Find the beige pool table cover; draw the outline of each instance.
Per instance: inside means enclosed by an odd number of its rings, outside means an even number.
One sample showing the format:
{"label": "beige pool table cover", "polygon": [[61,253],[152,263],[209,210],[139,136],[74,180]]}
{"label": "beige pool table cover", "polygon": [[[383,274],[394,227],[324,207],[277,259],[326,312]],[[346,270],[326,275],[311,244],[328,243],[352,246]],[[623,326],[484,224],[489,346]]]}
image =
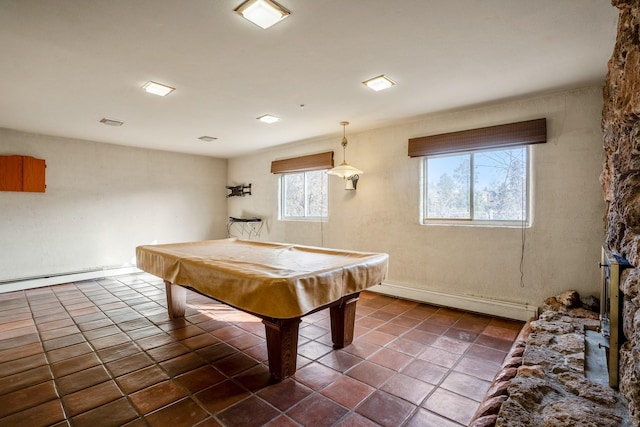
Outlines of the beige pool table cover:
{"label": "beige pool table cover", "polygon": [[239,240],[234,238],[199,242],[140,246],[136,248],[137,267],[172,283],[191,287],[206,295],[243,310],[263,316],[282,319],[300,317],[318,308],[339,300],[343,296],[355,293],[380,283],[387,277],[388,255],[383,253],[371,253],[330,249],[298,245]]}

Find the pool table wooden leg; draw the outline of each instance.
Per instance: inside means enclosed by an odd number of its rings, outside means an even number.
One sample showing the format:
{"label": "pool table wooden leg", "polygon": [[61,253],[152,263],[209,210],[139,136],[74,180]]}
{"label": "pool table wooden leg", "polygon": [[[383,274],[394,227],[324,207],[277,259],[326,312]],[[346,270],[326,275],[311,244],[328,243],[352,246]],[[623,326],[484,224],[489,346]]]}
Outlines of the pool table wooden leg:
{"label": "pool table wooden leg", "polygon": [[341,299],[339,304],[330,307],[331,328],[333,344],[334,348],[341,348],[352,343],[354,335],[354,331],[356,308],[356,304],[359,298],[359,293],[355,293],[344,297]]}
{"label": "pool table wooden leg", "polygon": [[177,285],[165,280],[166,294],[168,312],[171,319],[179,318],[184,316],[186,307],[186,295],[187,291],[184,287]]}
{"label": "pool table wooden leg", "polygon": [[265,326],[268,355],[269,369],[271,375],[277,380],[281,380],[294,374],[296,370],[297,349],[300,318],[294,318],[292,319],[263,319],[262,321]]}

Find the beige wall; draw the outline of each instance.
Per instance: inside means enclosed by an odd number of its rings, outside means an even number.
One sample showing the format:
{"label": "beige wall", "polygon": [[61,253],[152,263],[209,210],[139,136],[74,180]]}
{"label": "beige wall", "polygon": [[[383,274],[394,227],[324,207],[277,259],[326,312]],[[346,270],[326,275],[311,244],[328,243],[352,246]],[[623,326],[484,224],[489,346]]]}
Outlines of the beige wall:
{"label": "beige wall", "polygon": [[[447,303],[446,295],[475,301],[475,305],[459,305],[477,311],[502,314],[486,302],[507,302],[540,306],[544,298],[572,288],[586,295],[598,292],[599,271],[597,266],[602,238],[604,205],[598,178],[602,168],[601,89],[597,87],[423,117],[402,125],[349,134],[348,161],[365,171],[355,192],[343,190],[343,180],[329,176],[329,220],[323,223],[281,221],[277,219],[278,178],[268,172],[272,160],[334,149],[337,163],[342,160],[340,119],[333,137],[296,143],[228,161],[219,159],[132,148],[0,129],[0,155],[15,154],[29,155],[48,160],[46,194],[0,192],[0,281],[132,264],[135,245],[226,237],[226,216],[259,216],[266,220],[259,239],[390,253],[389,290],[412,298]],[[521,229],[515,228],[428,226],[419,224],[419,199],[421,160],[407,157],[407,139],[414,137],[531,119],[547,117],[548,144],[533,146],[534,218],[532,227],[525,231],[524,287],[520,286]],[[226,198],[225,184],[253,184],[252,196]]]}
{"label": "beige wall", "polygon": [[[364,171],[356,192],[343,190],[343,181],[329,176],[329,218],[326,223],[281,221],[277,219],[278,177],[269,173],[271,160],[319,152],[332,148],[337,162],[342,161],[338,119],[334,137],[289,145],[248,156],[229,160],[229,184],[253,183],[253,196],[229,199],[229,216],[259,216],[266,220],[260,239],[369,251],[382,251],[390,254],[389,284],[411,290],[397,294],[428,300],[432,293],[540,306],[544,298],[574,288],[584,295],[597,294],[599,277],[598,262],[603,233],[602,217],[604,206],[599,177],[602,166],[602,134],[600,126],[602,103],[601,88],[595,87],[428,116],[405,124],[353,134],[348,132],[347,160]],[[419,200],[421,160],[407,157],[407,142],[409,138],[532,119],[547,117],[548,143],[532,146],[534,224],[525,231],[524,286],[520,285],[520,266],[522,233],[519,228],[424,226],[419,223]],[[482,305],[472,307],[475,311],[496,312],[490,308],[483,310]]]}
{"label": "beige wall", "polygon": [[131,265],[134,260],[136,246],[156,241],[161,243],[226,237],[226,190],[227,160],[125,147],[0,129],[0,155],[20,154],[46,159],[46,193],[0,192],[0,281]]}

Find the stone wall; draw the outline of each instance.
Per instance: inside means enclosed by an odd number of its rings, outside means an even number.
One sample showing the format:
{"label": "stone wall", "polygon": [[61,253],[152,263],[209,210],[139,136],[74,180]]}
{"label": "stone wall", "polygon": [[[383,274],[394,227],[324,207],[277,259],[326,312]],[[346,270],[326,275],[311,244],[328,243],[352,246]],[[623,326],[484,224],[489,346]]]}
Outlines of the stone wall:
{"label": "stone wall", "polygon": [[590,378],[586,376],[587,359],[587,332],[598,330],[600,324],[598,313],[582,308],[580,301],[567,303],[563,295],[577,295],[576,291],[569,291],[562,295],[545,300],[544,311],[537,320],[530,322],[531,332],[527,340],[522,363],[508,389],[508,398],[502,406],[496,421],[495,427],[553,426],[558,427],[589,426],[614,427],[626,427],[632,424],[627,410],[628,402],[615,390],[609,387],[605,372],[604,384],[597,382],[597,378]]}
{"label": "stone wall", "polygon": [[571,427],[577,426],[630,427],[632,423],[628,409],[628,402],[619,392],[609,387],[604,357],[604,350],[596,348],[604,339],[597,331],[600,325],[599,308],[591,305],[591,301],[582,300],[576,291],[570,290],[560,295],[546,298],[541,316],[525,325],[483,401],[469,426],[474,427],[515,427],[538,426]]}
{"label": "stone wall", "polygon": [[620,389],[629,401],[629,407],[634,425],[640,425],[640,224],[640,0],[613,0],[612,4],[620,10],[616,45],[609,63],[609,68],[604,90],[603,127],[604,135],[605,163],[601,178],[605,199],[608,206],[605,221],[605,244],[610,251],[620,254],[630,261],[634,268],[626,270],[622,277],[621,289],[624,294],[623,320],[625,337],[628,341],[623,346],[620,357]]}

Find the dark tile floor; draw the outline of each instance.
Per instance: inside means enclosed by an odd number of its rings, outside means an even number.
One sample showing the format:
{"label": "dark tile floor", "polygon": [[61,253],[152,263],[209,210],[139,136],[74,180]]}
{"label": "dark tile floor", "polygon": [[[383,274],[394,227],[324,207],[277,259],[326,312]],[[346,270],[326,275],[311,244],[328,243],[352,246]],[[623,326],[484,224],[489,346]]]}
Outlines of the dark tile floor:
{"label": "dark tile floor", "polygon": [[258,319],[190,292],[186,318],[170,320],[167,315],[163,281],[144,273],[0,294],[0,425],[33,426],[219,426],[434,426],[443,427],[467,425],[523,323],[426,305],[367,292],[362,293],[357,307],[356,340],[342,350],[332,350],[328,309],[303,318],[300,328],[298,370],[294,377],[275,384],[269,378],[263,325]]}

